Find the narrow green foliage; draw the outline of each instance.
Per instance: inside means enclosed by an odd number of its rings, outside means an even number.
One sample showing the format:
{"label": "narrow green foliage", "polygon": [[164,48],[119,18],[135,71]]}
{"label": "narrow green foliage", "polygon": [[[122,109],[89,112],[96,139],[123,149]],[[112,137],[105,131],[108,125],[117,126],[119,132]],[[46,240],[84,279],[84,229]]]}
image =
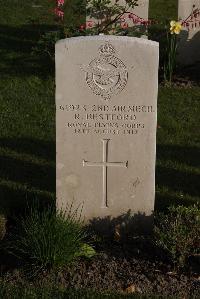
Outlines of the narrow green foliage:
{"label": "narrow green foliage", "polygon": [[177,36],[174,34],[170,34],[169,32],[165,33],[167,34],[165,53],[164,68],[164,79],[165,83],[167,83],[171,84],[173,79],[173,75],[176,67],[177,46]]}
{"label": "narrow green foliage", "polygon": [[58,30],[52,31],[44,33],[39,40],[32,50],[32,54],[37,55],[41,55],[41,56],[45,55],[49,58],[54,62],[55,44],[57,41],[65,37],[64,33],[62,29],[60,29]]}
{"label": "narrow green foliage", "polygon": [[89,257],[92,253],[88,254],[86,249],[84,249],[84,239],[86,235],[84,229],[76,211],[72,213],[71,209],[67,212],[60,211],[56,213],[53,209],[49,209],[42,211],[36,208],[31,208],[27,216],[17,220],[17,227],[9,238],[8,251],[19,258],[25,265],[28,271],[33,272],[33,274],[37,273],[38,271],[59,268],[72,262],[76,258],[81,255],[85,255]]}
{"label": "narrow green foliage", "polygon": [[169,212],[166,216],[162,212],[156,217],[155,236],[156,243],[163,249],[167,252],[175,266],[180,267],[186,267],[188,257],[193,254],[200,253],[200,210],[197,206],[189,207],[185,207],[181,206],[175,207],[173,206],[168,208]]}

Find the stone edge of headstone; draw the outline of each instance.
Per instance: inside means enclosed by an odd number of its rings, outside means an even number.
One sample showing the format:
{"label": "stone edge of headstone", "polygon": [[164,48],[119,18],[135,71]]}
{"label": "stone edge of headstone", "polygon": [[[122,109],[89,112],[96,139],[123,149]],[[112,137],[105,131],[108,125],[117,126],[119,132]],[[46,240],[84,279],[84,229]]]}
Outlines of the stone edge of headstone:
{"label": "stone edge of headstone", "polygon": [[137,41],[141,44],[155,46],[155,47],[159,47],[159,43],[151,40],[143,39],[135,37],[120,36],[110,35],[97,35],[93,36],[84,36],[74,37],[63,39],[60,40],[56,42],[56,46],[64,43],[71,42],[78,42],[82,40],[86,41],[86,40],[90,41],[95,40],[109,41],[120,40],[132,42],[137,42]]}

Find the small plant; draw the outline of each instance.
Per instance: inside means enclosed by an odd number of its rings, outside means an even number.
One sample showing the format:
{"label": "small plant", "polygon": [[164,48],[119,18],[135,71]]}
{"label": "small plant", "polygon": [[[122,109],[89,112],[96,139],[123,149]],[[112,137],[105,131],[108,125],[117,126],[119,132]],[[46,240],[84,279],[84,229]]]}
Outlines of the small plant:
{"label": "small plant", "polygon": [[74,14],[76,21],[72,19],[70,23],[66,13],[67,9],[67,1],[63,0],[55,0],[55,8],[53,11],[55,19],[55,30],[43,33],[37,43],[33,48],[32,53],[38,55],[45,55],[51,59],[54,63],[55,49],[55,43],[59,40],[65,38],[84,35],[97,35],[101,33],[105,34],[122,35],[141,37],[141,35],[147,34],[147,26],[151,23],[147,20],[145,20],[135,15],[131,12],[135,6],[138,6],[138,0],[125,0],[123,4],[120,4],[118,0],[114,1],[108,0],[86,0],[86,13],[88,17],[88,21],[83,24],[80,23],[81,19],[80,15],[83,15],[83,10],[84,2],[80,0],[78,1],[78,5],[72,6],[72,16]]}
{"label": "small plant", "polygon": [[[123,5],[119,3],[119,0],[115,0],[114,2],[110,0],[87,0],[87,12],[88,18],[91,18],[91,21],[88,21],[88,27],[92,27],[90,31],[94,34],[104,33],[107,34],[110,32],[113,34],[118,34],[123,30],[128,28],[128,23],[126,22],[122,22],[122,18],[124,19],[125,14],[126,15],[130,15],[131,18],[132,16],[130,10],[134,8],[134,7],[139,5],[137,4],[138,0],[125,0]],[[94,24],[93,19],[95,19],[95,23]]]}
{"label": "small plant", "polygon": [[65,36],[64,33],[62,29],[57,30],[44,33],[40,38],[37,44],[32,50],[32,54],[40,55],[42,56],[44,55],[48,57],[52,61],[54,61],[55,51],[55,43],[59,40],[66,37]]}
{"label": "small plant", "polygon": [[32,49],[32,54],[42,56],[49,57],[54,66],[55,52],[55,45],[58,40],[74,36],[78,36],[82,35],[82,31],[79,30],[79,26],[74,24],[75,20],[78,24],[80,23],[79,19],[80,19],[79,15],[83,12],[83,7],[84,3],[80,0],[72,7],[72,11],[73,19],[71,20],[67,20],[70,19],[66,16],[67,6],[67,1],[63,0],[55,0],[57,1],[52,0],[54,7],[52,11],[54,19],[54,30],[43,32],[40,35],[39,39],[35,45]]}
{"label": "small plant", "polygon": [[188,257],[192,255],[200,252],[200,210],[197,206],[191,207],[185,207],[181,206],[175,207],[173,206],[169,208],[169,213],[165,215],[161,213],[156,216],[155,221],[156,223],[154,233],[155,231],[155,236],[156,244],[166,251],[175,266],[181,267],[185,267],[187,262]]}
{"label": "small plant", "polygon": [[80,256],[92,257],[95,253],[93,248],[84,242],[86,235],[79,216],[77,218],[77,211],[72,213],[71,209],[67,212],[60,211],[56,213],[53,209],[48,209],[40,212],[38,208],[31,208],[27,216],[17,220],[16,230],[12,234],[9,239],[7,249],[10,253],[20,259],[25,266],[27,270],[34,274],[40,271],[51,269],[59,268],[67,264],[72,263],[74,259]]}
{"label": "small plant", "polygon": [[166,38],[167,36],[167,41],[165,52],[164,71],[164,79],[165,83],[167,83],[171,84],[172,82],[173,76],[176,66],[177,45],[177,35],[180,34],[180,33],[182,26],[180,22],[172,21],[170,23],[170,30],[167,29]]}

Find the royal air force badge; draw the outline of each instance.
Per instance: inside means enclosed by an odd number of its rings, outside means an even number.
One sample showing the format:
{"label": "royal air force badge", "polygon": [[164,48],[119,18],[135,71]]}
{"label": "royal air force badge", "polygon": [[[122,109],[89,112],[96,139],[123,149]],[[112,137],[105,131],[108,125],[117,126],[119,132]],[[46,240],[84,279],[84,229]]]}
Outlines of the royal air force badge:
{"label": "royal air force badge", "polygon": [[85,72],[86,76],[86,82],[95,95],[101,96],[104,100],[108,100],[114,95],[119,94],[125,87],[127,83],[128,79],[128,73],[127,68],[123,62],[118,58],[114,55],[116,51],[114,47],[109,43],[107,42],[99,48],[99,56],[90,62],[88,66],[81,66],[81,69]]}

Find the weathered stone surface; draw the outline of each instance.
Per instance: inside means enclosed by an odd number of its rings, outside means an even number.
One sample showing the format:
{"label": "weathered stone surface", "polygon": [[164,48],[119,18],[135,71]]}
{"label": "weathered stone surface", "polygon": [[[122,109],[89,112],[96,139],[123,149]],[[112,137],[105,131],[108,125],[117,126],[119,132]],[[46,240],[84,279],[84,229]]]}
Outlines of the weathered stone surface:
{"label": "weathered stone surface", "polygon": [[[189,30],[186,29],[188,28],[183,28],[180,35],[180,41],[178,49],[179,54],[178,57],[179,62],[183,65],[191,65],[197,62],[198,60],[200,63],[200,25],[199,27],[200,21],[200,16],[199,14],[196,18],[188,19]],[[183,21],[187,19],[192,12],[196,9],[200,9],[200,0],[179,0],[178,11],[178,13],[179,19]]]}
{"label": "weathered stone surface", "polygon": [[[138,16],[146,20],[148,20],[149,10],[149,0],[139,0],[138,2],[138,6],[136,6],[132,12]],[[120,0],[122,1],[124,0]]]}
{"label": "weathered stone surface", "polygon": [[59,41],[56,45],[56,132],[57,154],[57,208],[65,208],[67,204],[72,203],[76,207],[83,204],[82,216],[87,220],[97,217],[117,217],[128,212],[151,215],[154,207],[155,180],[156,123],[158,71],[158,44],[149,40],[128,37],[106,36],[104,35],[72,38]]}

